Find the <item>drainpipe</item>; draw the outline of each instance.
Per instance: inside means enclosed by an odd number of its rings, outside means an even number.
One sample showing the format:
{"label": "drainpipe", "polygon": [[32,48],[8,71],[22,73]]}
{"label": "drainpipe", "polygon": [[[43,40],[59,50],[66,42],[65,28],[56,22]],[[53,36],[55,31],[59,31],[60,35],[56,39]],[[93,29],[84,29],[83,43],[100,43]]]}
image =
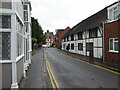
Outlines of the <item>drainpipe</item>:
{"label": "drainpipe", "polygon": [[102,39],[103,43],[103,50],[102,48],[103,54],[103,62],[105,62],[105,52],[104,54],[105,50],[104,44],[105,46],[104,41],[105,37],[104,39],[104,34],[105,26],[104,28],[105,22],[105,21],[102,22],[103,28],[103,36],[102,34],[103,41]]}

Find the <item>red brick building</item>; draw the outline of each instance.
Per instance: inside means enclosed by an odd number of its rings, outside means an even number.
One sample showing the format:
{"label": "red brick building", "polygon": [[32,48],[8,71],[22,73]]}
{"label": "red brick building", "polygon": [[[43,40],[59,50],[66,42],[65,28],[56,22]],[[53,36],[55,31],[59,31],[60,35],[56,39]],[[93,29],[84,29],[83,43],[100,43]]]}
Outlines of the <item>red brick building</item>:
{"label": "red brick building", "polygon": [[50,46],[54,43],[55,39],[55,37],[53,33],[54,32],[49,32],[49,31],[48,29],[46,33],[45,31],[46,39],[46,43],[45,41],[46,45]]}
{"label": "red brick building", "polygon": [[59,48],[61,48],[62,39],[66,33],[70,30],[70,27],[65,28],[67,29],[57,29],[56,34],[56,38],[57,48],[61,49]]}
{"label": "red brick building", "polygon": [[114,64],[118,64],[119,63],[120,65],[120,58],[119,60],[120,56],[120,43],[117,42],[120,42],[120,19],[119,15],[120,17],[119,7],[118,3],[115,3],[109,7],[108,8],[108,19],[104,26],[104,61],[110,63]]}

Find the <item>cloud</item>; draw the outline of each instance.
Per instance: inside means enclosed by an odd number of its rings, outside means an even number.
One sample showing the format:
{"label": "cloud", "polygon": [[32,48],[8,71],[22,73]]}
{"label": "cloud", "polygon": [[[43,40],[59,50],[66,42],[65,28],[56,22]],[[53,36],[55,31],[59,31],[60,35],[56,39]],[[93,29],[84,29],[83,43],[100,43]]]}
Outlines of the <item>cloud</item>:
{"label": "cloud", "polygon": [[68,26],[72,27],[78,23],[82,20],[94,14],[95,13],[96,13],[107,6],[115,2],[115,0],[30,0],[32,5],[32,16],[33,16],[38,19],[38,20],[42,27],[46,32],[46,30],[50,30],[54,32],[55,32],[55,29],[59,29],[63,28],[63,29],[67,27]]}

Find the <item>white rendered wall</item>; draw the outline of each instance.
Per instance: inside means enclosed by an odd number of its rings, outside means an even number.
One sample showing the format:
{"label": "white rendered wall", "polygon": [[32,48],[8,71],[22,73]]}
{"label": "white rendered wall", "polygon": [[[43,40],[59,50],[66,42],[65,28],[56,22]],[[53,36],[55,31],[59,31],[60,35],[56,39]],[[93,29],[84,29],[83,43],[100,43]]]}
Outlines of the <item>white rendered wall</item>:
{"label": "white rendered wall", "polygon": [[[69,43],[71,47],[71,44],[74,43],[74,50],[71,50],[70,48],[70,52],[79,54],[87,56],[89,56],[89,51],[86,52],[86,43],[93,43],[93,53],[94,57],[99,58],[102,56],[102,48],[103,48],[102,44],[103,46],[101,32],[98,30],[100,29],[97,29],[98,37],[99,38],[89,38],[89,32],[87,31],[83,32],[83,40],[78,40],[77,35],[78,34],[73,35],[76,37],[74,37],[75,41],[62,42],[62,48],[64,43],[65,45],[66,43],[66,47]],[[82,50],[78,50],[78,43],[83,43],[83,50],[81,51]],[[63,47],[62,50],[64,50]]]}

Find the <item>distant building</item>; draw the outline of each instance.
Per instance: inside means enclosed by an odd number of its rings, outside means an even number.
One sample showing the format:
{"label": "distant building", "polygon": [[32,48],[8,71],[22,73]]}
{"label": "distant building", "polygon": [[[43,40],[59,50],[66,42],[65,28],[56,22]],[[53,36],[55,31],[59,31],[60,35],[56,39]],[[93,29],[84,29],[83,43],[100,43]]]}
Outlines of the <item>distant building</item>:
{"label": "distant building", "polygon": [[26,76],[26,72],[28,67],[31,63],[31,51],[32,53],[31,44],[31,5],[29,1],[27,0],[0,0],[0,89],[3,88],[17,88],[19,87],[18,83],[19,84],[22,78]]}
{"label": "distant building", "polygon": [[60,42],[61,44],[60,35],[64,30],[65,29],[57,29],[56,32],[56,36],[55,36],[57,47],[58,48],[60,48],[60,44],[61,46]]}
{"label": "distant building", "polygon": [[54,32],[49,32],[49,30],[46,31],[48,32],[45,32],[46,39],[45,42],[48,46],[50,46],[54,43],[55,37],[53,33]]}
{"label": "distant building", "polygon": [[57,29],[56,32],[56,38],[57,48],[60,49],[62,48],[62,39],[66,33],[70,30],[70,27],[65,28],[67,29]]}

